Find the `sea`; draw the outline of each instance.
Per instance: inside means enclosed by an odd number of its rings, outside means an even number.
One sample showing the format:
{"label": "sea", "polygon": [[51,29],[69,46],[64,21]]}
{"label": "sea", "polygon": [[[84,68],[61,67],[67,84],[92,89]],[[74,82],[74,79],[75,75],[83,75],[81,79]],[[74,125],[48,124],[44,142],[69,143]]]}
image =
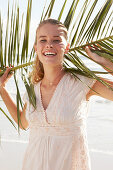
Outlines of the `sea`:
{"label": "sea", "polygon": [[[88,108],[87,131],[88,143],[90,151],[96,151],[104,153],[108,153],[113,155],[113,101],[108,100],[100,97],[94,96],[90,99],[89,103]],[[12,125],[2,112],[0,112],[0,142],[5,141],[9,142],[13,142],[28,143],[29,135],[29,130],[20,130],[19,134],[18,132]],[[13,77],[8,81],[6,87],[13,98],[16,100],[16,89]],[[92,70],[94,70],[103,71],[102,67],[98,66],[100,65],[95,64],[91,61],[83,58],[83,62]],[[24,85],[20,78],[18,78],[19,87],[21,92],[21,95],[22,97],[25,91]],[[0,99],[0,106],[7,114],[10,118],[10,116],[5,105],[4,104],[1,98]],[[105,77],[113,80],[112,76],[108,75],[102,75],[100,76]]]}

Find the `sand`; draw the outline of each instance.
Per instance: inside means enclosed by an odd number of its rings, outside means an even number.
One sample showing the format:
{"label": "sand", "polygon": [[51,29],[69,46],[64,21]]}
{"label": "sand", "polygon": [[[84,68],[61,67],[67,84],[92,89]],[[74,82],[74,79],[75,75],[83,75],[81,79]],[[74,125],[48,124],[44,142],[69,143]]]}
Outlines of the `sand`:
{"label": "sand", "polygon": [[[22,164],[26,148],[27,148],[28,143],[19,142],[13,141],[7,142],[9,141],[3,141],[1,142],[0,151],[0,170],[21,170],[22,166]],[[104,153],[95,151],[90,151],[91,162],[92,166],[92,170],[113,170],[113,154],[108,153]]]}
{"label": "sand", "polygon": [[20,170],[22,169],[22,165],[23,159],[27,145],[27,143],[23,143],[15,142],[11,141],[13,142],[1,142],[0,151],[0,170]]}

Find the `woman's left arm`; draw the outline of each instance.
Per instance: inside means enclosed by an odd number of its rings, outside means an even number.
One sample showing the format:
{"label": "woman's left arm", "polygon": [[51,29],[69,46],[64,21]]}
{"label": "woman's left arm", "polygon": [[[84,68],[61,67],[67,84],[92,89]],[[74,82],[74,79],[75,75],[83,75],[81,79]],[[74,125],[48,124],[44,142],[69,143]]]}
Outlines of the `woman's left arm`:
{"label": "woman's left arm", "polygon": [[[93,90],[90,89],[86,97],[88,101],[88,99],[93,95],[97,95],[100,96],[109,100],[112,100],[113,102],[113,91],[109,88],[102,84],[101,82],[97,81],[96,81],[92,88]],[[86,46],[85,50],[89,57],[90,57],[97,62],[104,66],[103,68],[106,70],[109,71],[110,68],[110,70],[113,70],[113,63],[106,59],[102,57],[101,57],[95,53],[91,52],[91,50],[87,47]],[[109,83],[110,87],[112,87],[113,89],[113,81],[107,80],[109,79],[101,78],[101,77],[99,78],[103,80],[108,83]],[[112,75],[113,75],[113,73],[109,73]],[[107,69],[104,68],[106,67],[107,68],[109,69]]]}

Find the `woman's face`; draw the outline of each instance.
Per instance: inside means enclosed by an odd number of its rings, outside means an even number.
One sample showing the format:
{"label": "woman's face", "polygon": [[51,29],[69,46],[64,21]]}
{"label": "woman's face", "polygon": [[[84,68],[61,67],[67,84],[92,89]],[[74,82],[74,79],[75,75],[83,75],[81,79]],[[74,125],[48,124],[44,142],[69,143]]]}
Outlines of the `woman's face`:
{"label": "woman's face", "polygon": [[66,51],[67,43],[64,33],[63,28],[57,25],[47,24],[45,24],[38,28],[37,33],[37,45],[35,46],[35,50],[39,58],[39,59],[43,65],[43,66],[49,64],[47,65],[51,65],[55,66],[58,65],[62,65],[63,61],[64,54],[68,51]]}

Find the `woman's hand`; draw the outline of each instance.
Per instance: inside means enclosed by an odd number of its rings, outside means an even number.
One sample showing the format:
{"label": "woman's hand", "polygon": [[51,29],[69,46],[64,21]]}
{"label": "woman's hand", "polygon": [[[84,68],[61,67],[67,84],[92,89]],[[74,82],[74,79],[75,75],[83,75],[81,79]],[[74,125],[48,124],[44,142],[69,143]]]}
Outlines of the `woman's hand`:
{"label": "woman's hand", "polygon": [[101,56],[100,56],[97,54],[91,51],[89,47],[87,46],[85,49],[86,52],[88,56],[98,63],[102,65],[104,69],[108,71],[108,72],[112,72],[111,73],[109,73],[113,75],[113,63],[109,60]]}
{"label": "woman's hand", "polygon": [[102,57],[95,53],[91,51],[89,47],[87,45],[85,49],[85,50],[88,56],[94,60],[94,61],[98,62],[98,63],[103,65],[107,63],[106,62],[110,61],[108,60],[103,57]]}
{"label": "woman's hand", "polygon": [[13,74],[9,74],[10,71],[12,67],[7,67],[5,72],[0,78],[0,89],[3,87],[5,87],[5,85],[12,75]]}

